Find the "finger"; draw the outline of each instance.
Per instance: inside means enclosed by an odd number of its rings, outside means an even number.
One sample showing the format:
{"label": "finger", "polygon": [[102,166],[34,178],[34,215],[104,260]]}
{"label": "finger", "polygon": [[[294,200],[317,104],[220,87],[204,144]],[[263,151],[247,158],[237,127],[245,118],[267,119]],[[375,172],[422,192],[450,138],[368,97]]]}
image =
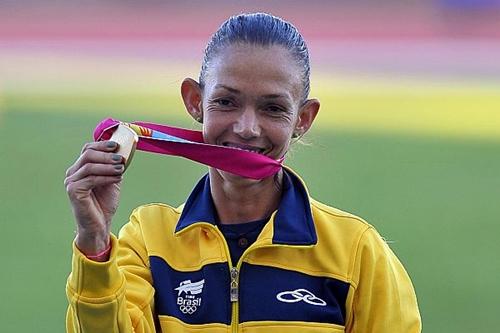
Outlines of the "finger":
{"label": "finger", "polygon": [[75,163],[66,171],[66,177],[70,176],[76,172],[87,163],[113,164],[123,163],[123,157],[117,154],[110,152],[106,152],[95,150],[89,148],[84,151],[79,157]]}
{"label": "finger", "polygon": [[108,140],[104,140],[106,141],[91,142],[85,143],[82,149],[81,154],[86,151],[90,149],[100,151],[105,151],[110,152],[114,151],[118,148],[119,144],[116,142]]}
{"label": "finger", "polygon": [[72,197],[79,193],[86,192],[91,190],[96,187],[108,185],[121,182],[123,178],[122,176],[101,176],[91,175],[89,176],[74,182],[69,182],[66,186],[66,190],[69,196]]}
{"label": "finger", "polygon": [[87,163],[79,169],[72,175],[68,177],[68,181],[73,182],[77,181],[91,175],[98,176],[115,176],[122,175],[124,171],[124,164],[105,164],[91,163]]}

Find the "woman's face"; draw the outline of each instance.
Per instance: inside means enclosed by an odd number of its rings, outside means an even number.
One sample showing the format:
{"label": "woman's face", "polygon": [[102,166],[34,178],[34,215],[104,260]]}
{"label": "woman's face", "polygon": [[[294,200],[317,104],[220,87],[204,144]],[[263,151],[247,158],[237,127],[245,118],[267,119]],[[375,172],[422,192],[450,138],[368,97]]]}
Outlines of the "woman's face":
{"label": "woman's face", "polygon": [[[213,58],[207,70],[203,89],[198,100],[194,97],[186,105],[190,114],[196,117],[203,116],[203,134],[205,142],[212,144],[233,147],[255,152],[277,159],[283,157],[289,149],[291,138],[294,133],[303,134],[310,126],[319,108],[319,102],[315,100],[310,101],[304,106],[302,98],[303,88],[300,69],[287,50],[279,45],[266,47],[244,44],[228,46]],[[186,101],[185,87],[183,82],[183,95]]]}
{"label": "woman's face", "polygon": [[202,94],[203,132],[205,142],[218,145],[229,146],[256,152],[277,159],[285,155],[289,147],[290,140],[294,130],[301,101],[302,88],[300,71],[286,49],[280,46],[273,46],[267,47],[247,45],[234,45],[226,48],[212,60],[208,69]]}

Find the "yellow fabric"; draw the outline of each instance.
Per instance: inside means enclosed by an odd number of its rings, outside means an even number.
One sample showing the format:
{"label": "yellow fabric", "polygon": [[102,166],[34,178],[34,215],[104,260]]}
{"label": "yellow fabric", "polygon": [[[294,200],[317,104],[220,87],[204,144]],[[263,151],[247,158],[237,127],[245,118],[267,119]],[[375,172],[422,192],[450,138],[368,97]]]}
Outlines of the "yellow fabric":
{"label": "yellow fabric", "polygon": [[155,326],[153,318],[154,298],[154,291],[150,271],[148,267],[148,258],[137,222],[132,215],[130,223],[123,228],[120,234],[120,242],[115,236],[111,235],[112,248],[109,261],[102,263],[88,260],[73,243],[72,271],[67,282],[66,291],[69,304],[67,315],[67,332],[89,333],[110,332],[135,332],[140,333],[155,332]]}
{"label": "yellow fabric", "polygon": [[331,333],[338,333],[345,332],[342,326],[333,324],[317,323],[293,322],[264,321],[266,322],[249,322],[241,324],[241,333],[279,333],[298,332],[296,328],[300,327],[300,333],[322,333],[326,332]]}
{"label": "yellow fabric", "polygon": [[[148,258],[152,255],[161,257],[174,269],[180,271],[194,271],[209,263],[228,262],[227,247],[222,235],[216,227],[207,223],[196,223],[175,234],[175,228],[183,207],[177,209],[161,204],[152,204],[137,208],[132,214],[129,222],[120,231],[119,241],[112,235],[112,249],[109,261],[102,263],[90,261],[73,246],[72,272],[68,279],[67,292],[69,303],[67,318],[67,332],[160,332],[162,327],[164,332],[230,332],[230,326],[219,324],[189,325],[175,318],[166,316],[154,317],[154,292]],[[237,325],[238,332],[252,333],[267,332],[296,332],[417,333],[421,331],[421,323],[415,294],[409,277],[398,259],[375,230],[360,218],[322,204],[311,198],[311,207],[318,239],[317,245],[308,246],[295,246],[272,244],[273,228],[272,221],[266,225],[258,239],[243,255],[244,262],[293,270],[314,276],[330,277],[349,283],[350,287],[346,303],[346,326],[316,323],[292,322],[248,322]]]}
{"label": "yellow fabric", "polygon": [[195,333],[228,333],[231,327],[223,324],[214,323],[212,324],[195,325],[191,325],[184,323],[178,319],[174,317],[168,316],[159,316],[159,321],[161,326],[162,332],[172,332]]}

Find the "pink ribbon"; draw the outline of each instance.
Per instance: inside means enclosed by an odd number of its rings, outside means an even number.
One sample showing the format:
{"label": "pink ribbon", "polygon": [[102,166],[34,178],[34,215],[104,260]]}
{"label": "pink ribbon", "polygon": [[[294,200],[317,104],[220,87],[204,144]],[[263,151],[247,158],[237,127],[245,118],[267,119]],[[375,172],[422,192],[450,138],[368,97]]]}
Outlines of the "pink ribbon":
{"label": "pink ribbon", "polygon": [[[139,135],[139,140],[137,144],[137,149],[150,152],[182,157],[222,170],[247,178],[257,179],[261,179],[269,177],[277,173],[281,168],[284,157],[278,160],[275,160],[267,156],[256,153],[235,148],[208,144],[204,143],[202,132],[198,131],[139,121],[130,123],[158,132],[159,136],[156,137]],[[96,127],[93,134],[95,140],[97,141],[109,139],[116,128],[121,122],[111,118],[107,118],[100,122]]]}

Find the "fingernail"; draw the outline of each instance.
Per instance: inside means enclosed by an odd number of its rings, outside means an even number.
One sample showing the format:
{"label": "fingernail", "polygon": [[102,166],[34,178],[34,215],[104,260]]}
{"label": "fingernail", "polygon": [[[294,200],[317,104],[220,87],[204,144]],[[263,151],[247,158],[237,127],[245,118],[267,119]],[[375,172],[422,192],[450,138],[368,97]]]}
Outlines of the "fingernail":
{"label": "fingernail", "polygon": [[123,165],[119,164],[121,165],[116,165],[113,167],[117,170],[122,170],[123,169]]}
{"label": "fingernail", "polygon": [[121,161],[122,156],[121,158],[121,156],[117,154],[113,154],[112,156],[112,160],[117,161]]}
{"label": "fingernail", "polygon": [[116,142],[110,141],[108,143],[107,141],[107,146],[108,148],[112,148],[116,147]]}

